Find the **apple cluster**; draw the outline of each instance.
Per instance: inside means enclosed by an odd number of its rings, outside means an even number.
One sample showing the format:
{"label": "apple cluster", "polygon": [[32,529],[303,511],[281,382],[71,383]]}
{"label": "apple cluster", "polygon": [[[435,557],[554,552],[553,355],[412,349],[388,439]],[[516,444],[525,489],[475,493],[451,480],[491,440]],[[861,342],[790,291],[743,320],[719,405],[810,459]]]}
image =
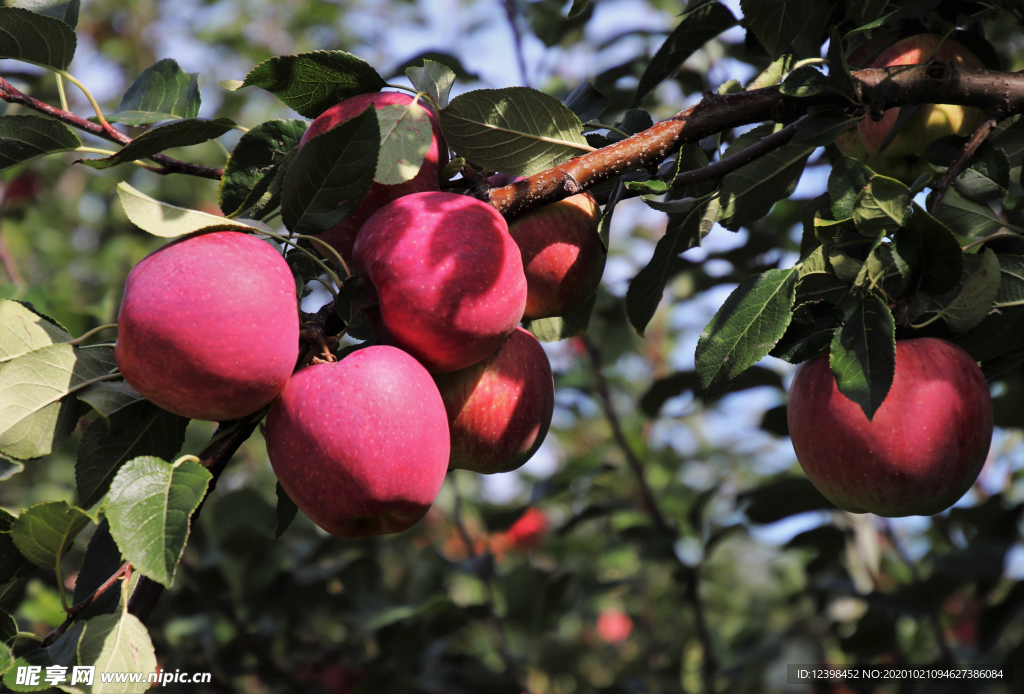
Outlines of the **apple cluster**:
{"label": "apple cluster", "polygon": [[[433,139],[417,175],[395,186],[375,182],[355,213],[317,238],[340,255],[371,294],[363,314],[378,338],[337,361],[314,364],[297,370],[301,319],[295,281],[286,261],[273,246],[253,236],[233,231],[202,233],[171,242],[141,261],[129,274],[120,313],[116,360],[127,382],[155,404],[185,417],[216,421],[236,419],[269,408],[264,431],[269,458],[282,487],[313,522],[334,535],[349,539],[403,531],[419,521],[434,502],[448,470],[462,468],[486,474],[516,470],[536,452],[548,432],[554,405],[553,375],[543,347],[519,322],[566,314],[595,292],[607,255],[598,235],[599,208],[590,194],[573,196],[508,223],[493,207],[473,197],[440,191],[439,173],[449,156],[435,113],[429,112]],[[368,109],[413,102],[410,95],[374,92],[346,99],[316,118],[298,146],[316,146],[316,137]]]}

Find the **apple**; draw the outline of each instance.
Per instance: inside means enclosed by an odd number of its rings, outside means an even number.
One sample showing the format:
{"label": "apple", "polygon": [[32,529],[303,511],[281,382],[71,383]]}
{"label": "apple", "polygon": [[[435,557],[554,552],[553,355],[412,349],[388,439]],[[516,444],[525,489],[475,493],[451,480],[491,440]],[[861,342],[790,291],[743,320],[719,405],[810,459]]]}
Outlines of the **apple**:
{"label": "apple", "polygon": [[[969,136],[985,117],[980,109],[949,104],[925,104],[901,129],[899,133],[879,156],[878,149],[897,122],[899,108],[887,109],[879,122],[865,117],[858,126],[863,151],[851,145],[851,138],[837,140],[837,145],[843,154],[864,162],[877,173],[899,179],[909,184],[920,174],[929,170],[928,164],[920,156],[931,142],[949,135]],[[933,59],[953,63],[960,68],[981,69],[985,66],[970,50],[955,40],[932,34],[919,34],[897,42],[881,53],[872,64],[873,68],[923,64]]]}
{"label": "apple", "polygon": [[465,469],[486,474],[515,470],[526,463],[541,445],[550,426],[554,403],[554,386],[550,364],[542,347],[535,337],[521,328],[516,328],[505,344],[493,354],[478,363],[458,371],[436,374],[434,378],[445,405],[451,437],[451,453],[449,469]]}
{"label": "apple", "polygon": [[[385,185],[374,182],[359,207],[348,217],[318,236],[318,240],[325,242],[336,250],[346,262],[350,260],[354,241],[361,227],[372,214],[391,201],[410,193],[439,190],[439,170],[447,163],[448,149],[441,132],[438,117],[430,108],[429,103],[420,98],[420,104],[428,111],[433,131],[433,140],[418,174],[409,181],[394,185]],[[395,92],[376,92],[353,96],[342,101],[330,108],[314,120],[300,139],[299,148],[303,147],[306,142],[330,129],[359,115],[372,103],[377,110],[390,105],[405,105],[413,102],[413,95]]]}
{"label": "apple", "polygon": [[937,514],[954,504],[975,482],[987,457],[993,430],[993,412],[989,388],[979,366],[959,347],[934,337],[897,341],[895,374],[890,391],[870,422],[860,407],[839,392],[826,355],[800,365],[795,375],[789,393],[788,422],[795,453],[808,478],[827,499],[846,511],[892,517]]}
{"label": "apple", "polygon": [[187,237],[170,243],[141,260],[129,273],[118,318],[118,338],[114,349],[117,364],[127,383],[155,404],[181,416],[210,421],[228,421],[256,412],[271,402],[284,387],[296,365],[299,347],[299,321],[295,279],[285,260],[270,244],[244,233],[225,231]]}
{"label": "apple", "polygon": [[596,625],[598,636],[607,643],[617,645],[626,641],[632,632],[633,628],[633,621],[624,611],[614,608],[605,608],[599,614]]}
{"label": "apple", "polygon": [[392,346],[372,346],[356,351],[337,362],[314,365],[301,370],[292,377],[269,411],[264,434],[269,458],[279,482],[298,507],[318,526],[337,537],[352,539],[407,530],[426,514],[443,485],[449,456],[449,437],[444,405],[429,373],[411,356]]}
{"label": "apple", "polygon": [[[581,193],[542,207],[512,221],[508,230],[521,250],[528,291],[524,319],[530,320],[567,314],[592,295],[600,282],[608,255],[598,235],[601,214],[596,199],[588,193]],[[504,186],[522,178],[498,173],[488,179],[492,186]]]}
{"label": "apple", "polygon": [[504,218],[492,207],[472,197],[443,192],[423,192],[407,195],[385,205],[366,221],[353,247],[353,272],[367,279],[378,297],[379,325],[378,335],[416,357],[431,371],[440,372],[459,370],[483,360],[501,347],[523,316],[527,291],[519,250],[509,233]]}

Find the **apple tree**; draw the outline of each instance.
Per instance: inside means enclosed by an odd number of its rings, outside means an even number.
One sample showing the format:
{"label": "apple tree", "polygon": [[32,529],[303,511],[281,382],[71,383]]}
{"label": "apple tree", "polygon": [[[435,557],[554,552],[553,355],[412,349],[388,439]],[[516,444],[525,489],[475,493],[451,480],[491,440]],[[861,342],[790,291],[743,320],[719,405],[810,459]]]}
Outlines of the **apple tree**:
{"label": "apple tree", "polygon": [[[399,63],[355,32],[359,9],[316,3],[206,3],[195,22],[164,16],[168,4],[19,0],[0,8],[0,170],[2,174],[0,353],[0,677],[10,691],[85,690],[45,674],[84,665],[103,671],[211,673],[208,683],[171,682],[182,691],[484,692],[964,692],[959,681],[787,683],[787,664],[1001,667],[1024,661],[1020,406],[1024,399],[1023,65],[1019,58],[1024,14],[1013,2],[803,0],[647,2],[520,0],[466,5],[490,17]],[[475,73],[466,46],[494,21],[507,29],[521,84],[498,86]],[[152,55],[148,40],[174,25],[216,57],[218,86],[183,68],[189,56]],[[638,12],[665,25],[607,34],[617,12]],[[95,76],[129,75],[119,95],[81,75],[82,64]],[[968,691],[1021,691],[1009,674]],[[584,78],[565,67],[584,57]]]}

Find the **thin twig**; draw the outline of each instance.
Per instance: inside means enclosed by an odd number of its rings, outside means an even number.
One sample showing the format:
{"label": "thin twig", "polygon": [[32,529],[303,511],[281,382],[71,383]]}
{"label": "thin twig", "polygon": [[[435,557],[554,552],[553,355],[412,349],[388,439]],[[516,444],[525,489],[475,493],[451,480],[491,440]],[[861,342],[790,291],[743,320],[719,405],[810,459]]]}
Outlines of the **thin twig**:
{"label": "thin twig", "polygon": [[[640,489],[644,508],[653,521],[656,528],[674,542],[679,538],[678,530],[670,524],[661,509],[653,492],[645,478],[643,463],[633,450],[626,437],[617,412],[614,407],[606,379],[603,373],[603,356],[599,348],[588,336],[581,338],[592,363],[596,390],[601,401],[614,438],[623,453]],[[703,648],[702,676],[705,692],[714,692],[714,682],[718,669],[718,663],[699,590],[700,575],[699,568],[685,564],[677,554],[672,552],[685,579],[685,598],[693,610],[698,638]]]}
{"label": "thin twig", "polygon": [[[0,76],[0,99],[9,103],[20,104],[97,137],[123,145],[129,144],[133,139],[109,125],[109,131],[98,123],[94,123],[75,114],[53,106],[21,92]],[[223,176],[223,170],[182,161],[163,154],[156,154],[149,158],[163,167],[153,171],[162,175],[178,173],[218,180]]]}
{"label": "thin twig", "polygon": [[955,666],[956,662],[952,651],[941,623],[938,607],[934,602],[929,584],[923,581],[916,565],[906,552],[888,520],[889,519],[881,518],[883,533],[896,554],[909,570],[914,584],[920,587],[924,594],[923,596],[928,605],[928,613],[936,641],[940,650],[943,665]]}
{"label": "thin twig", "polygon": [[987,138],[997,123],[996,118],[988,118],[978,127],[951,165],[933,188],[929,209],[930,213],[935,214],[946,192],[956,177],[966,168],[969,161],[974,155],[979,147]]}
{"label": "thin twig", "polygon": [[43,640],[40,647],[45,648],[52,644],[65,633],[78,616],[109,589],[124,575],[130,570],[130,562],[125,562],[119,569],[90,595],[85,598],[79,603],[67,609],[67,617],[63,623],[51,631]]}
{"label": "thin twig", "polygon": [[530,692],[520,665],[512,652],[504,630],[504,626],[495,609],[494,596],[494,590],[491,577],[478,559],[479,555],[474,545],[472,537],[465,524],[462,513],[461,496],[453,478],[454,505],[452,522],[466,547],[467,554],[478,578],[484,586],[485,592],[485,608],[487,612],[487,622],[494,634],[498,652],[507,669],[524,692]]}

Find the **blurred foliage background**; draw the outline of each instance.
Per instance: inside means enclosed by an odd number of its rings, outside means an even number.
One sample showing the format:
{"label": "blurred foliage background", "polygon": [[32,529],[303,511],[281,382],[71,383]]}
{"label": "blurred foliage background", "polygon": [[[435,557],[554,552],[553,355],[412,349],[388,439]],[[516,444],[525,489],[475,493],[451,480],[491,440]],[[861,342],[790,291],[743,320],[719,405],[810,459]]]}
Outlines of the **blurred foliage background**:
{"label": "blurred foliage background", "polygon": [[[791,367],[769,357],[719,402],[702,403],[692,370],[696,337],[732,288],[751,272],[793,264],[805,202],[823,192],[829,163],[819,151],[792,198],[737,235],[716,227],[703,245],[680,257],[667,297],[643,340],[628,327],[621,304],[628,280],[648,261],[665,219],[633,199],[618,207],[612,230],[612,250],[589,338],[547,345],[558,385],[554,426],[542,451],[522,471],[484,478],[462,471],[451,474],[431,515],[405,534],[355,542],[329,537],[301,516],[281,538],[275,538],[275,480],[258,435],[232,461],[193,531],[176,583],[147,622],[164,669],[213,672],[213,684],[188,691],[505,693],[584,693],[896,691],[896,686],[812,687],[786,684],[786,663],[931,663],[947,655],[959,663],[1024,663],[1024,555],[1020,522],[1024,495],[1020,367],[994,385],[999,427],[983,477],[955,509],[936,517],[887,520],[835,511],[803,478],[786,435],[784,402]],[[558,0],[363,0],[359,3],[294,0],[94,0],[83,2],[78,54],[71,69],[110,108],[138,72],[164,56],[201,75],[204,116],[227,116],[246,126],[294,114],[263,92],[228,93],[217,86],[273,55],[320,49],[351,50],[389,77],[426,54],[457,69],[459,91],[525,83],[561,97],[587,78],[613,101],[604,120],[613,123],[627,108],[647,61],[676,23],[681,4],[664,0],[599,0],[572,21]],[[121,179],[161,201],[214,211],[217,184],[180,175],[161,178],[125,167],[99,172],[71,165],[71,153],[4,173],[0,225],[0,296],[28,301],[76,334],[114,320],[128,269],[162,242],[132,227],[117,204],[113,188]],[[765,51],[739,26],[710,42],[642,104],[658,120],[679,111],[730,78],[747,82],[769,63]],[[75,441],[0,483],[0,506],[15,511],[46,499],[74,500]],[[43,634],[63,620],[52,573],[40,570],[0,596],[24,627]],[[2,60],[0,74],[45,101],[59,102],[53,76]],[[989,35],[1010,71],[1024,68],[1020,28],[989,23]],[[171,154],[211,166],[223,166],[225,152],[209,143]],[[183,453],[197,452],[212,433],[211,424],[192,422]],[[82,536],[64,561],[70,586],[89,538]],[[819,46],[827,34],[806,30],[808,45]],[[73,111],[88,115],[88,104],[72,95]],[[639,463],[655,509],[634,473]],[[940,682],[915,691],[947,691]]]}

